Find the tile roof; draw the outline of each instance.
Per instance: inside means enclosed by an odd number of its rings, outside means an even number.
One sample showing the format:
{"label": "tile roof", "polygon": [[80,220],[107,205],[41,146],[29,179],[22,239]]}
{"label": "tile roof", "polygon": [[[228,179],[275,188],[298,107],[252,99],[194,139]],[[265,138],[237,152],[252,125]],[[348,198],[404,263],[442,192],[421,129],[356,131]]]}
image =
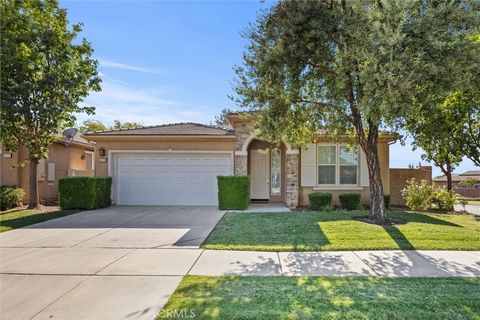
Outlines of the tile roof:
{"label": "tile roof", "polygon": [[187,123],[178,123],[144,127],[140,128],[115,130],[96,132],[88,132],[85,136],[93,135],[97,136],[102,135],[133,135],[131,136],[140,135],[181,135],[179,136],[199,135],[220,136],[233,135],[234,131],[229,129],[225,129],[217,126],[201,124],[199,123],[185,122]]}

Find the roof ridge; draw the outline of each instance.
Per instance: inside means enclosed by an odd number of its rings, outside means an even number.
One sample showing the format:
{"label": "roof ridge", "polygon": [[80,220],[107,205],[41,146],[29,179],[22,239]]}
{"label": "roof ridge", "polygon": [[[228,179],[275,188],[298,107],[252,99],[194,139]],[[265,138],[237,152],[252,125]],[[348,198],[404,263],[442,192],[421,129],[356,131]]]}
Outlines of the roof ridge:
{"label": "roof ridge", "polygon": [[223,131],[228,132],[232,131],[233,130],[223,128],[219,126],[215,125],[211,125],[193,122],[175,122],[177,123],[172,123],[156,125],[147,126],[143,126],[135,128],[131,128],[115,129],[111,130],[95,131],[91,133],[104,133],[113,132],[126,131],[142,129],[157,128],[172,126],[183,125],[191,125],[208,128],[223,130]]}

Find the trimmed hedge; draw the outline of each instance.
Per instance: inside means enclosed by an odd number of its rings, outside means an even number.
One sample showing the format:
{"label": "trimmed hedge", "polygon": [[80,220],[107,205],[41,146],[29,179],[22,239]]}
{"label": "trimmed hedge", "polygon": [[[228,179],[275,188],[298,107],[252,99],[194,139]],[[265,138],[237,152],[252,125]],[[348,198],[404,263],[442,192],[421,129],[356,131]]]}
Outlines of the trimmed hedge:
{"label": "trimmed hedge", "polygon": [[59,180],[58,192],[59,196],[60,206],[63,209],[95,209],[111,206],[111,193],[112,177],[66,177]]}
{"label": "trimmed hedge", "polygon": [[390,208],[390,204],[391,196],[389,194],[385,194],[384,197],[385,208],[389,209]]}
{"label": "trimmed hedge", "polygon": [[249,176],[217,176],[218,188],[218,195],[219,209],[223,210],[228,209],[243,210],[248,208],[249,200],[250,197],[249,192]]}
{"label": "trimmed hedge", "polygon": [[341,194],[340,193],[339,198],[341,205],[341,207],[346,209],[349,210],[355,210],[360,208],[360,206],[361,194],[357,193],[347,193],[345,194]]}
{"label": "trimmed hedge", "polygon": [[18,206],[22,204],[23,198],[25,194],[24,190],[22,188],[18,188],[14,186],[0,186],[0,209],[2,210],[6,210],[17,207]]}
{"label": "trimmed hedge", "polygon": [[327,207],[331,206],[332,198],[332,194],[330,193],[314,192],[308,194],[309,201],[311,210],[320,210],[326,207]]}

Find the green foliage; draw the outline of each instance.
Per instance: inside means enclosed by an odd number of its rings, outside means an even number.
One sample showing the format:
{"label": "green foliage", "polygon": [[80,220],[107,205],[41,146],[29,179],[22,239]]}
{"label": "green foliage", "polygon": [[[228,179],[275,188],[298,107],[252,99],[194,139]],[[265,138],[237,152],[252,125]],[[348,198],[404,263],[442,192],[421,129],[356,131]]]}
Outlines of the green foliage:
{"label": "green foliage", "polygon": [[100,121],[98,120],[91,119],[83,121],[78,127],[78,130],[82,133],[84,134],[90,132],[97,132],[104,131],[108,130],[108,127]]}
{"label": "green foliage", "polygon": [[332,194],[330,193],[313,192],[308,194],[309,201],[311,210],[322,210],[327,207],[331,207],[332,198]]}
{"label": "green foliage", "polygon": [[68,209],[93,209],[107,207],[111,205],[111,193],[112,177],[66,177],[59,180],[59,194],[60,206],[63,210]]}
{"label": "green foliage", "polygon": [[[474,89],[469,89],[462,91],[458,90],[448,95],[442,103],[438,107],[439,112],[443,117],[442,122],[438,124],[444,127],[446,123],[450,130],[449,134],[454,143],[452,147],[464,156],[470,159],[475,165],[480,166],[480,93],[478,91],[480,86],[478,74],[475,79],[477,82],[473,83]],[[480,41],[478,45],[480,48]]]}
{"label": "green foliage", "polygon": [[402,196],[406,204],[410,209],[418,211],[425,211],[429,209],[433,206],[440,210],[447,211],[451,211],[454,209],[454,205],[459,199],[455,193],[444,188],[428,184],[424,179],[419,183],[413,178],[406,182],[408,183],[402,191]]}
{"label": "green foliage", "polygon": [[113,125],[108,126],[98,120],[92,119],[83,121],[78,127],[78,130],[82,133],[94,132],[98,132],[112,130],[134,129],[143,127],[143,124],[139,122],[122,122],[118,120],[114,120]]}
{"label": "green foliage", "polygon": [[91,57],[93,50],[86,39],[77,40],[79,34],[82,30],[82,24],[69,24],[66,10],[59,8],[56,0],[35,0],[23,1],[1,0],[0,5],[2,16],[0,20],[1,35],[0,40],[1,53],[0,60],[0,89],[1,93],[0,100],[0,141],[7,150],[16,151],[21,144],[28,149],[28,159],[31,163],[30,176],[30,206],[34,207],[38,206],[38,195],[36,185],[36,165],[39,160],[48,156],[48,146],[59,139],[58,129],[74,126],[76,113],[92,114],[95,108],[81,104],[84,98],[91,92],[100,90],[100,80],[97,70],[98,62]]}
{"label": "green foliage", "polygon": [[463,198],[461,198],[461,200],[460,198],[458,202],[463,208],[464,213],[466,210],[466,205],[470,204],[469,203],[467,199]]}
{"label": "green foliage", "polygon": [[385,194],[384,197],[385,208],[389,209],[390,207],[391,196],[389,194]]}
{"label": "green foliage", "polygon": [[439,188],[432,186],[433,190],[432,195],[432,200],[431,200],[433,205],[440,210],[447,211],[453,211],[455,203],[458,201],[458,197],[454,192],[450,191],[447,190],[443,188]]}
{"label": "green foliage", "polygon": [[94,108],[79,106],[90,91],[100,91],[100,83],[97,70],[97,61],[91,58],[92,48],[84,38],[80,43],[76,39],[82,29],[80,24],[69,25],[66,10],[58,7],[57,1],[52,0],[42,1],[35,0],[27,1],[15,1],[1,0],[2,13],[1,26],[2,33],[1,42],[1,103],[0,118],[2,143],[10,150],[16,150],[20,144],[26,146],[30,152],[30,159],[46,158],[49,144],[58,140],[57,132],[59,128],[73,126],[75,118],[74,113],[84,112],[93,113]]}
{"label": "green foliage", "polygon": [[424,180],[419,183],[418,184],[414,178],[408,180],[404,188],[401,192],[404,200],[408,208],[417,211],[424,211],[428,210],[431,206],[433,193],[434,192],[433,187]]}
{"label": "green foliage", "polygon": [[228,128],[229,126],[229,122],[227,118],[226,119],[226,115],[233,112],[231,109],[225,108],[223,110],[222,108],[220,115],[215,116],[215,125],[216,125],[222,128]]}
{"label": "green foliage", "polygon": [[112,126],[110,126],[110,130],[115,130],[132,129],[139,128],[143,127],[143,124],[140,122],[134,122],[136,121],[128,122],[122,122],[118,120],[114,120],[114,122]]}
{"label": "green foliage", "polygon": [[473,188],[478,182],[475,178],[471,177],[469,177],[459,183],[460,186],[468,188]]}
{"label": "green foliage", "polygon": [[25,193],[23,189],[12,186],[0,186],[0,209],[2,210],[6,210],[17,207],[18,206],[22,203]]}
{"label": "green foliage", "polygon": [[218,186],[218,191],[219,209],[225,210],[226,209],[231,209],[242,210],[247,209],[250,200],[249,189],[249,176],[217,176]]}
{"label": "green foliage", "polygon": [[345,194],[341,194],[340,193],[339,198],[341,205],[341,207],[348,210],[354,210],[361,209],[360,200],[361,202],[361,194],[357,193],[347,193]]}
{"label": "green foliage", "polygon": [[[265,140],[273,142],[284,141],[291,145],[304,145],[316,140],[319,129],[333,137],[354,136],[367,156],[370,174],[379,182],[378,161],[373,155],[377,153],[379,132],[382,127],[403,128],[406,118],[414,117],[420,105],[431,106],[434,98],[462,88],[478,92],[480,67],[480,46],[472,40],[472,34],[478,34],[480,2],[471,0],[455,1],[390,0],[374,1],[321,1],[299,0],[275,2],[271,8],[261,13],[256,22],[243,34],[249,41],[242,65],[236,67],[237,80],[234,99],[242,107],[260,112],[259,120],[255,128]],[[372,216],[384,220],[383,203],[370,202]],[[383,189],[370,187],[370,192],[375,196],[382,195]]]}

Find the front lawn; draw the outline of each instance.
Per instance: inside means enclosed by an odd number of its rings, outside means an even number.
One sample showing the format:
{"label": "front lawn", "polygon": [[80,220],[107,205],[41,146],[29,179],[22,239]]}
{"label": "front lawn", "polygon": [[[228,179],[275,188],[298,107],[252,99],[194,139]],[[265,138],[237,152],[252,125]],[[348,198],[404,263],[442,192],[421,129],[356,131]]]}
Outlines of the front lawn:
{"label": "front lawn", "polygon": [[264,277],[241,276],[219,277],[186,276],[180,284],[164,308],[156,319],[179,319],[179,314],[192,319],[253,319],[257,320],[286,319],[478,319],[480,315],[480,279],[444,278],[394,278],[372,277],[278,277],[274,276]]}
{"label": "front lawn", "polygon": [[294,212],[290,213],[227,213],[201,247],[209,249],[281,251],[357,250],[419,249],[432,250],[480,250],[480,221],[471,215],[426,214],[407,212],[388,212],[388,215],[407,221],[406,224],[395,226],[380,226],[354,220],[354,217],[365,216],[367,212],[354,213],[338,212],[311,212],[305,213]]}
{"label": "front lawn", "polygon": [[69,215],[75,213],[79,212],[79,210],[62,210],[46,212],[41,211],[37,210],[19,209],[11,209],[13,210],[4,211],[0,212],[0,232],[3,232],[19,228],[38,223],[57,218]]}

